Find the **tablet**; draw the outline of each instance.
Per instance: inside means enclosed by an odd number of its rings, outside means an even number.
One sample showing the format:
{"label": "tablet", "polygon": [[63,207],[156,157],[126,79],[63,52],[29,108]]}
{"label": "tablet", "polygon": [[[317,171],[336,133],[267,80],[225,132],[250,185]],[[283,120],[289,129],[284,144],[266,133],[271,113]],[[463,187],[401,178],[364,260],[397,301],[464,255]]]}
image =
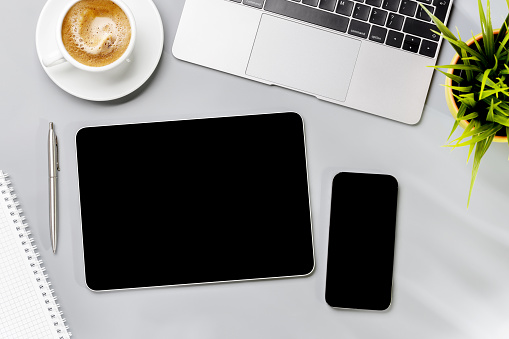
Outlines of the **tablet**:
{"label": "tablet", "polygon": [[76,140],[86,286],[95,291],[302,276],[308,275],[315,269],[303,120],[297,113],[275,113],[268,114],[106,126],[86,127],[78,130]]}

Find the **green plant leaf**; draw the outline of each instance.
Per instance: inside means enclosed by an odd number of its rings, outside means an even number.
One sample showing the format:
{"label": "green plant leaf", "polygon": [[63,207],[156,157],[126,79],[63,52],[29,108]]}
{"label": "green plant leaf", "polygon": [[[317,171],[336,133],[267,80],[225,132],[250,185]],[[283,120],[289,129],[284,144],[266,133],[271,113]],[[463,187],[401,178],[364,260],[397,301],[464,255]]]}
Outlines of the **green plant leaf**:
{"label": "green plant leaf", "polygon": [[491,69],[486,69],[485,71],[482,79],[480,92],[479,96],[479,100],[481,100],[483,97],[483,93],[486,82],[491,71]]}
{"label": "green plant leaf", "polygon": [[509,116],[509,112],[508,110],[504,110],[499,107],[497,107],[501,105],[496,105],[495,108],[495,110],[499,113],[504,116]]}
{"label": "green plant leaf", "polygon": [[[476,123],[476,121],[474,120],[465,128],[465,132],[463,133],[467,133],[469,132],[475,127]],[[469,147],[469,149],[467,157],[467,165],[468,163],[471,155],[473,150],[474,150],[475,145],[473,144],[472,143]]]}
{"label": "green plant leaf", "polygon": [[[506,44],[509,39],[509,35],[507,34],[505,34],[504,38],[500,44],[496,54],[500,59],[502,53],[504,50]],[[500,34],[500,33],[496,36],[498,37]],[[508,17],[509,19],[509,16]]]}
{"label": "green plant leaf", "polygon": [[[503,101],[497,98],[494,98],[495,102],[494,108],[496,112],[501,114],[505,116],[509,116],[509,105]],[[490,99],[492,98],[487,98],[482,101],[487,105],[491,104],[490,103]]]}
{"label": "green plant leaf", "polygon": [[498,57],[497,59],[496,55],[493,56],[494,60],[494,66],[492,67],[492,71],[495,72],[497,71],[498,67]]}
{"label": "green plant leaf", "polygon": [[494,114],[493,118],[493,122],[497,123],[506,127],[509,127],[509,117],[505,116],[497,115],[499,114]]}
{"label": "green plant leaf", "polygon": [[[467,204],[467,208],[468,208],[470,201],[472,191],[478,172],[481,160],[484,155],[490,146],[493,140],[495,135],[494,134],[492,135],[486,139],[476,144],[476,148],[474,157],[474,161],[472,171],[471,180],[468,199]],[[500,128],[502,127],[501,125]]]}
{"label": "green plant leaf", "polygon": [[485,98],[493,95],[499,93],[504,93],[505,95],[509,95],[509,92],[507,92],[509,89],[509,88],[500,88],[498,89],[492,90],[488,90],[484,91],[483,96],[480,98],[481,100]]}
{"label": "green plant leaf", "polygon": [[490,123],[489,125],[485,125],[478,128],[473,129],[470,133],[474,132],[475,133],[479,133],[481,128],[485,126],[489,126],[489,128],[481,133],[474,136],[469,140],[464,142],[459,143],[449,146],[454,148],[466,146],[477,143],[480,141],[484,140],[493,135],[494,136],[503,126]]}
{"label": "green plant leaf", "polygon": [[489,121],[493,122],[494,120],[494,102],[492,97],[491,99],[490,108],[489,108],[486,120]]}
{"label": "green plant leaf", "polygon": [[485,79],[484,80],[484,75],[483,73],[479,73],[476,77],[476,80],[482,83],[484,81],[485,81],[485,85],[492,88],[500,88],[499,85],[492,81],[489,77]]}
{"label": "green plant leaf", "polygon": [[473,144],[469,146],[469,150],[467,156],[467,165],[469,161],[473,150],[474,150],[475,145]]}
{"label": "green plant leaf", "polygon": [[[468,131],[465,130],[464,132],[459,138],[452,140],[450,144],[445,146],[449,147],[453,147],[453,148],[465,146],[471,143],[468,142],[468,141],[464,144],[459,143],[459,141],[472,136],[481,134],[485,132],[490,130],[493,126],[492,122],[491,124],[480,125],[482,126],[473,125],[473,127]],[[456,145],[451,143],[456,142]]]}
{"label": "green plant leaf", "polygon": [[490,62],[494,62],[493,58],[494,54],[494,38],[492,25],[491,21],[490,2],[491,1],[487,0],[487,15],[484,14],[483,8],[481,0],[478,0],[479,11],[481,22],[481,26],[483,35],[483,39],[482,39],[484,47],[484,52],[487,58]]}
{"label": "green plant leaf", "polygon": [[471,60],[474,61],[480,61],[477,57],[473,57],[473,56],[471,57],[464,57],[460,58],[464,61],[467,60],[469,61]]}
{"label": "green plant leaf", "polygon": [[456,120],[450,133],[447,139],[448,141],[452,135],[455,131],[459,125],[460,122],[466,111],[467,107],[468,106],[464,103],[461,103],[460,107],[459,107]]}
{"label": "green plant leaf", "polygon": [[463,94],[460,96],[453,94],[453,95],[460,103],[465,104],[469,107],[473,107],[475,106],[477,102],[474,97],[474,93],[469,93],[467,94]]}
{"label": "green plant leaf", "polygon": [[508,61],[508,50],[504,45],[504,49],[503,51],[499,56],[499,60],[504,64],[506,64]]}
{"label": "green plant leaf", "polygon": [[509,74],[509,68],[506,63],[505,65],[504,63],[504,67],[507,69],[503,70],[502,70],[498,73],[501,74],[505,74],[503,75]]}
{"label": "green plant leaf", "polygon": [[461,92],[470,92],[472,90],[472,86],[464,86],[466,87],[458,86],[451,86],[443,84],[442,85],[442,86],[453,89],[454,90]]}
{"label": "green plant leaf", "polygon": [[471,70],[477,72],[482,72],[482,70],[478,67],[474,65],[458,64],[453,64],[449,65],[444,65],[430,66],[428,67],[432,67],[436,69],[441,68],[453,69],[464,70]]}
{"label": "green plant leaf", "polygon": [[435,69],[445,75],[447,77],[451,79],[457,83],[460,84],[464,79],[461,77],[451,73],[445,72],[439,69]]}
{"label": "green plant leaf", "polygon": [[482,84],[483,80],[487,81],[485,83],[488,87],[495,88],[500,88],[500,86],[488,77],[489,78],[484,79],[484,77],[484,73],[478,73],[476,77],[475,76],[475,80],[479,81]]}
{"label": "green plant leaf", "polygon": [[477,49],[477,51],[481,51],[483,50],[480,45],[478,41],[475,37],[473,32],[471,32],[473,41]]}
{"label": "green plant leaf", "polygon": [[[471,65],[470,60],[468,60],[466,51],[465,50],[461,50],[461,55],[463,59],[463,63],[468,66],[470,66]],[[473,72],[470,70],[465,70],[466,75],[469,82],[472,81],[472,80],[474,76]],[[471,57],[477,59],[476,63],[480,63],[478,61],[478,58],[475,57]]]}
{"label": "green plant leaf", "polygon": [[475,118],[479,116],[480,115],[476,112],[475,112],[462,116],[464,117],[456,117],[456,120],[467,120],[467,121]]}

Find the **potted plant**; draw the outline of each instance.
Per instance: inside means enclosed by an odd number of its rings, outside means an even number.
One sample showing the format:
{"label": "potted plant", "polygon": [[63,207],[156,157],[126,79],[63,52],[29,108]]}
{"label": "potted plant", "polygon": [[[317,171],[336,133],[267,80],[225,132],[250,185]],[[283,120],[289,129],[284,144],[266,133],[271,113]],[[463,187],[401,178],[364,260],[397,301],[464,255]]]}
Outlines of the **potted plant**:
{"label": "potted plant", "polygon": [[[448,141],[459,125],[465,130],[459,137],[449,142],[446,146],[454,148],[465,146],[469,147],[467,162],[474,152],[473,165],[467,207],[469,204],[472,190],[478,171],[481,159],[493,142],[508,142],[509,128],[509,35],[507,31],[509,23],[509,14],[499,30],[493,30],[490,9],[490,4],[488,0],[485,14],[481,0],[478,0],[479,12],[482,32],[466,42],[462,41],[459,32],[457,37],[438,19],[422,6],[435,23],[442,37],[450,43],[457,53],[449,65],[433,66],[447,77],[445,86],[447,103],[455,120]],[[509,0],[505,0],[509,6]]]}

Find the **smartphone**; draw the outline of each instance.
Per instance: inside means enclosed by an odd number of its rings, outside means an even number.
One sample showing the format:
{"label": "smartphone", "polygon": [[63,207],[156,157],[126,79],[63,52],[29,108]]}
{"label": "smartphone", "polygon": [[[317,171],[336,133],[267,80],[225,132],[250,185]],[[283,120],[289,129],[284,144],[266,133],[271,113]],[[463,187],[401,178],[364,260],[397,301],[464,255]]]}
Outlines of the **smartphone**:
{"label": "smartphone", "polygon": [[392,175],[342,172],[333,177],[328,245],[327,271],[325,299],[330,306],[339,308],[373,310],[381,311],[389,308],[392,298],[393,269],[397,205],[398,183]]}

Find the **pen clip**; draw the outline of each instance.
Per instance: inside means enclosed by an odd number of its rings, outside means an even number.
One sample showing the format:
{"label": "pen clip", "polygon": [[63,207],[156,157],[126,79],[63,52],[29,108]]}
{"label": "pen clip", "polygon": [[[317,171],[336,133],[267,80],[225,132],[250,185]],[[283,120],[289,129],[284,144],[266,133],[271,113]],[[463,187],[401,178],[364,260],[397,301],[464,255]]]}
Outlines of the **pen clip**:
{"label": "pen clip", "polygon": [[59,162],[59,154],[58,139],[56,135],[55,136],[55,151],[56,163],[56,167],[57,171],[60,171]]}

